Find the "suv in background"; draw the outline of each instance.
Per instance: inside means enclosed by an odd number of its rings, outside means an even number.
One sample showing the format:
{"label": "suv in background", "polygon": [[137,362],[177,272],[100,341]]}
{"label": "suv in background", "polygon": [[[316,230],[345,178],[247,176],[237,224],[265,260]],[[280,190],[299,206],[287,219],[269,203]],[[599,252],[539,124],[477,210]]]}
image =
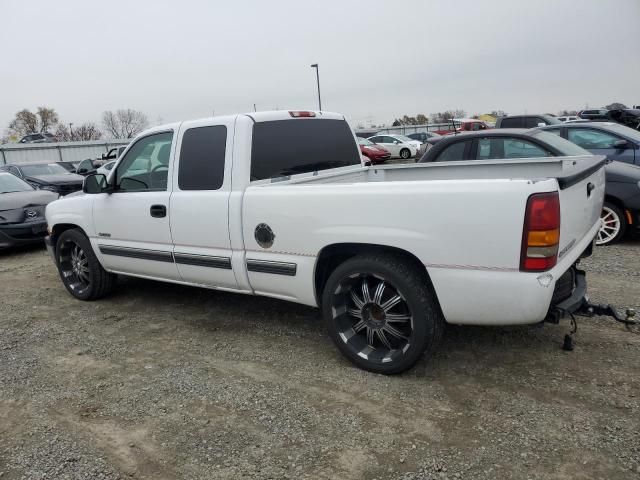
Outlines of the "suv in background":
{"label": "suv in background", "polygon": [[555,117],[545,114],[540,114],[538,115],[519,115],[499,117],[496,121],[495,128],[534,128],[542,126],[553,125],[563,123]]}
{"label": "suv in background", "polygon": [[581,119],[590,120],[609,120],[608,110],[604,108],[596,109],[584,110],[578,113],[578,115]]}
{"label": "suv in background", "polygon": [[44,143],[57,142],[57,138],[53,134],[46,132],[40,133],[35,133],[27,135],[21,138],[18,143],[26,144],[33,143]]}

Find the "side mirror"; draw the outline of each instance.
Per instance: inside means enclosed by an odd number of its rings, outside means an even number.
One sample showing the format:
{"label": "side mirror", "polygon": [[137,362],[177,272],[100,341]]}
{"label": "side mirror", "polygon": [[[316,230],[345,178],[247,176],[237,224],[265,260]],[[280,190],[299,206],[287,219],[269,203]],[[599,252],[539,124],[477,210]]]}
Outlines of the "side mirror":
{"label": "side mirror", "polygon": [[102,193],[108,190],[109,186],[107,182],[106,176],[102,174],[92,174],[84,178],[82,192],[89,194],[95,194]]}
{"label": "side mirror", "polygon": [[107,158],[107,154],[103,153],[102,153],[101,157],[103,160]]}
{"label": "side mirror", "polygon": [[613,147],[621,150],[629,148],[629,144],[628,144],[627,140],[626,140],[620,139],[622,140],[618,140],[613,143]]}

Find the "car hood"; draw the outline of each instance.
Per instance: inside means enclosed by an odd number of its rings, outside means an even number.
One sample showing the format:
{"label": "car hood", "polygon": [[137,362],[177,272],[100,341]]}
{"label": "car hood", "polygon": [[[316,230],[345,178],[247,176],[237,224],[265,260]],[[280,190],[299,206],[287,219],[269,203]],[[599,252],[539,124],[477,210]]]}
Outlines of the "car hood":
{"label": "car hood", "polygon": [[0,194],[0,210],[8,210],[38,205],[45,205],[59,198],[59,194],[44,190],[33,190],[35,191],[30,191],[6,193]]}
{"label": "car hood", "polygon": [[76,174],[69,173],[67,174],[36,175],[28,176],[27,175],[26,179],[41,183],[57,184],[70,183],[77,183],[79,184],[83,182],[84,177],[80,175]]}
{"label": "car hood", "polygon": [[624,183],[637,183],[640,179],[640,167],[626,163],[617,161],[612,161],[605,166],[606,177],[607,181],[610,181]]}

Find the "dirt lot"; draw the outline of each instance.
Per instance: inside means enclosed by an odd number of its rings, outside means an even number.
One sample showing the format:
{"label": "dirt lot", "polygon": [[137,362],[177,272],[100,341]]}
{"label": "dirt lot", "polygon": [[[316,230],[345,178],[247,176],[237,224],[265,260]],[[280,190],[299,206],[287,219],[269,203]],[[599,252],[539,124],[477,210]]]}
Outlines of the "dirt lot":
{"label": "dirt lot", "polygon": [[[403,376],[386,377],[357,370],[340,357],[325,335],[317,310],[276,301],[131,279],[121,280],[117,292],[107,299],[87,304],[68,296],[44,250],[34,249],[0,254],[0,479],[174,479],[299,478],[322,479],[471,479],[475,478],[640,479],[640,336],[607,319],[581,319],[576,350],[569,354],[559,349],[569,325],[501,329],[450,327],[438,355]],[[587,263],[592,299],[640,308],[640,241],[599,249]]]}

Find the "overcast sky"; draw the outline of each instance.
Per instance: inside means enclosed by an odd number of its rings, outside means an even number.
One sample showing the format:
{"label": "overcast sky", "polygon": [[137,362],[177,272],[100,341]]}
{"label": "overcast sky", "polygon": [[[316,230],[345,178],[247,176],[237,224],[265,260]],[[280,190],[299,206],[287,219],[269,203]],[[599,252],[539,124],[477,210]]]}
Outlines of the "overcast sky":
{"label": "overcast sky", "polygon": [[146,113],[152,124],[215,115],[252,111],[255,102],[258,109],[317,108],[316,78],[310,64],[319,62],[323,109],[345,113],[352,122],[391,122],[394,117],[462,108],[470,115],[502,108],[509,113],[544,112],[602,106],[613,101],[640,105],[640,0],[457,0],[453,1],[247,0],[102,0],[0,0],[0,127],[2,132],[17,110],[45,105],[55,108],[64,122],[100,121],[103,110],[133,107]]}

